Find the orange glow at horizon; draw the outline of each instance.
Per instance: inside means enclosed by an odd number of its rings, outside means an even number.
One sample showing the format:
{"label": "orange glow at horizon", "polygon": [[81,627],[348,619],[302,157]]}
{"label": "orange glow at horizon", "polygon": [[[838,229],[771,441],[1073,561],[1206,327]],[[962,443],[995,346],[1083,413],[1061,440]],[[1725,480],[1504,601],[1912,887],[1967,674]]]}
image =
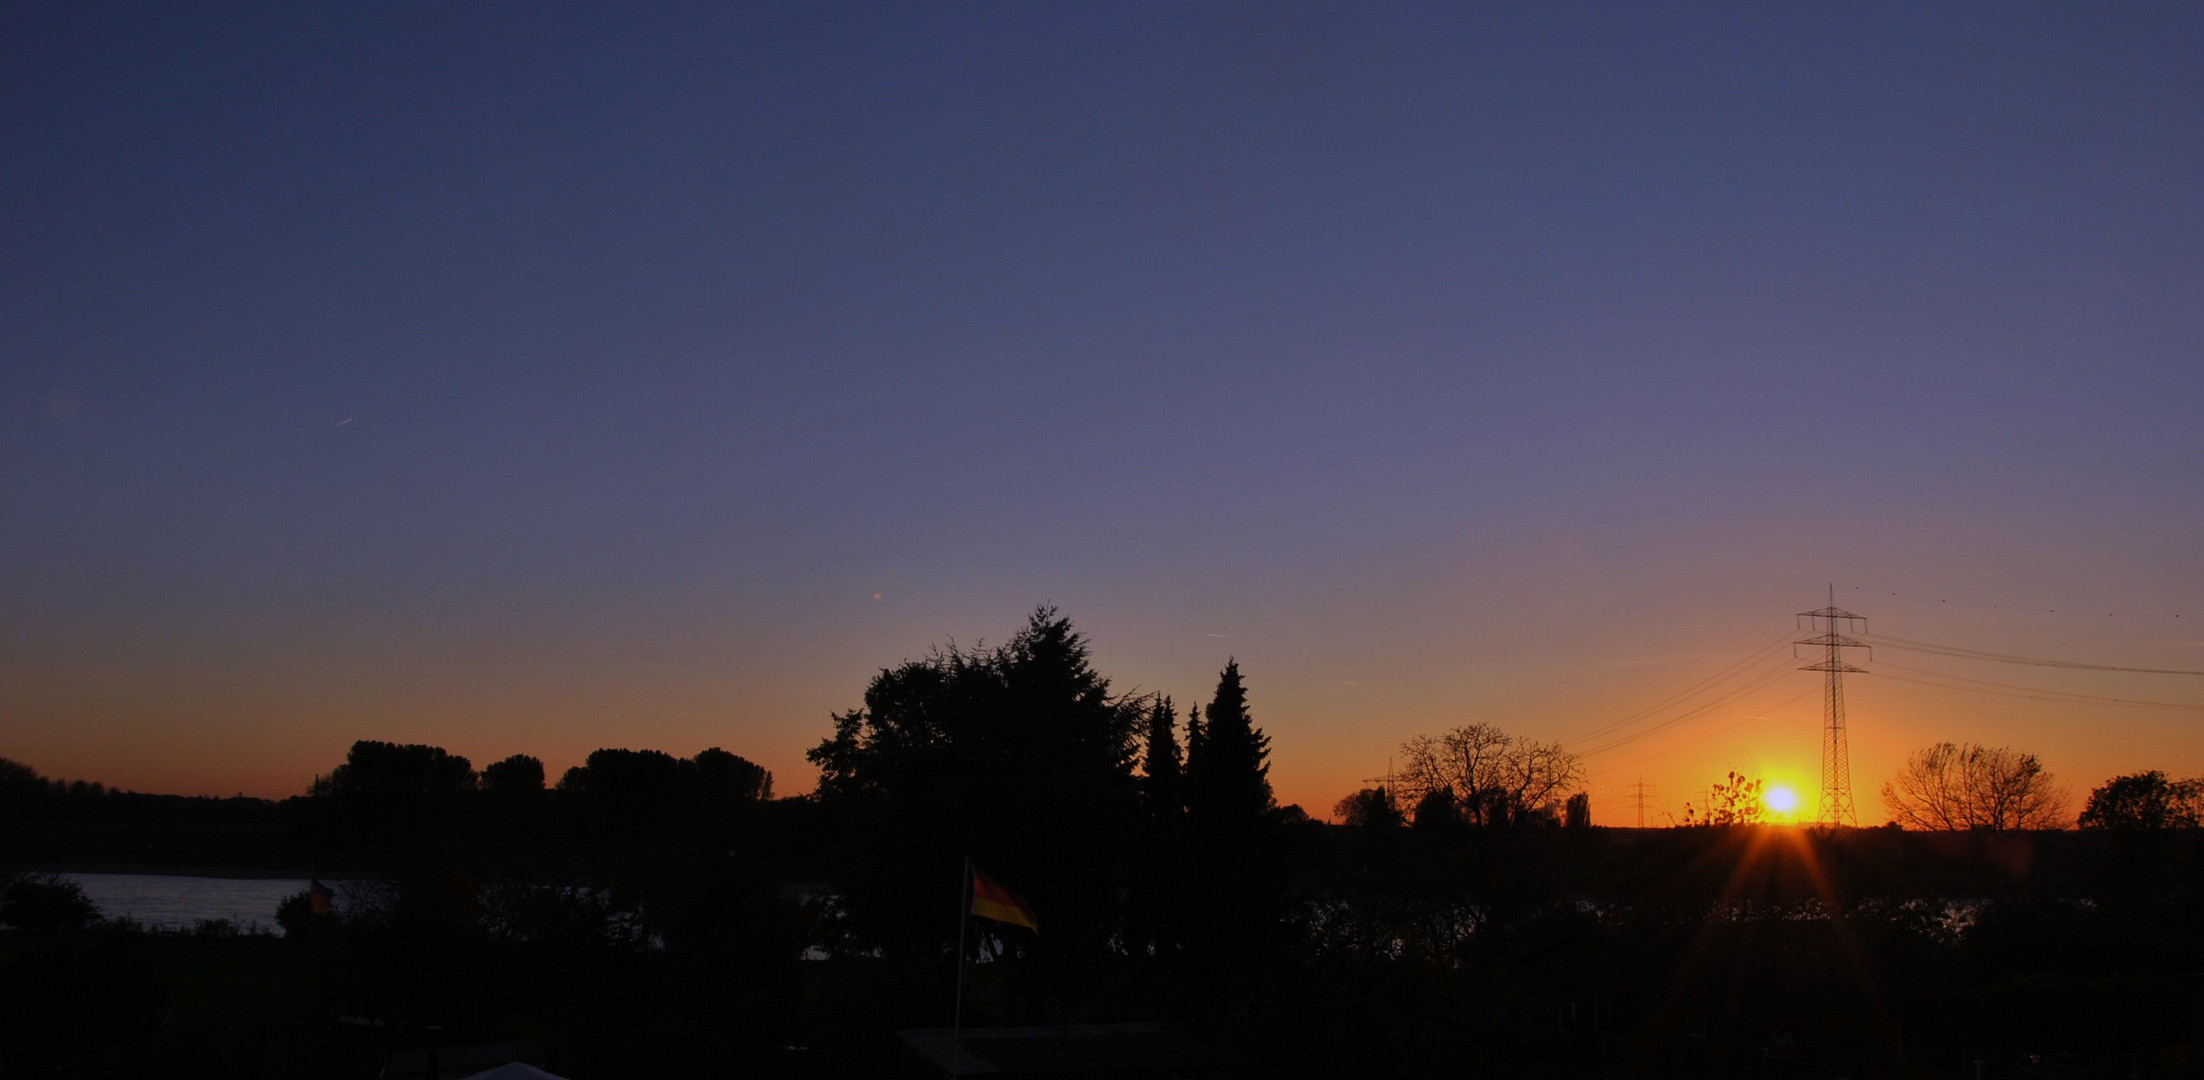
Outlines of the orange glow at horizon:
{"label": "orange glow at horizon", "polygon": [[[485,764],[516,752],[540,757],[553,779],[598,747],[656,748],[686,756],[715,745],[770,768],[778,794],[808,793],[817,774],[803,754],[829,732],[831,713],[856,706],[878,666],[922,652],[929,642],[1013,626],[1023,613],[1006,601],[1000,609],[903,619],[753,637],[709,624],[647,627],[617,641],[568,627],[519,638],[387,634],[160,641],[81,657],[52,642],[0,655],[2,755],[51,776],[154,792],[286,798],[338,764],[355,738],[432,743]],[[1509,634],[1458,639],[1428,628],[1419,648],[1342,653],[1340,634],[1385,632],[1332,609],[1259,611],[1249,622],[1331,630],[1213,639],[1153,626],[1148,603],[1070,596],[1064,606],[1095,646],[1094,664],[1123,692],[1171,692],[1180,706],[1206,699],[1227,656],[1238,654],[1256,721],[1271,738],[1275,796],[1322,820],[1340,799],[1391,771],[1406,740],[1487,721],[1515,736],[1577,749],[1597,826],[1670,825],[1730,772],[1792,791],[1798,803],[1787,820],[1813,820],[1820,802],[1821,679],[1771,654],[1767,684],[1717,703],[1718,686],[1649,710],[1787,633],[1799,600],[1755,598],[1679,619],[1661,650],[1647,650],[1628,624],[1578,623],[1565,605],[1508,597]],[[2174,776],[2204,775],[2204,732],[2189,713],[2103,704],[2110,697],[2203,704],[2189,682],[2170,677],[2017,669],[1889,651],[1846,680],[1854,806],[1863,827],[1887,820],[1879,790],[1913,751],[1937,741],[2006,745],[2040,755],[2077,810],[2091,789],[2114,775],[2159,768]],[[2171,668],[2204,667],[2204,640],[2147,621],[1919,610],[1889,599],[1865,607],[1890,634],[2022,654]],[[2098,696],[2088,702],[2033,699],[1910,682],[1916,669]],[[1606,750],[1593,732],[1643,711],[1644,719],[1616,729]],[[1452,656],[1475,656],[1474,666],[1448,667]]]}

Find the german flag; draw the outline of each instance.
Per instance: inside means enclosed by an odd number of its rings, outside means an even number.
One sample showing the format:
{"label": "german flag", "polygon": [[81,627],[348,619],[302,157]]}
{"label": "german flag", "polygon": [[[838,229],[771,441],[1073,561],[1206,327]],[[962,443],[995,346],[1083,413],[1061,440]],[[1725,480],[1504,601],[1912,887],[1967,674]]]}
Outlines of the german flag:
{"label": "german flag", "polygon": [[1038,933],[1037,920],[1029,904],[1015,893],[984,876],[975,869],[971,873],[971,914],[1002,923],[1021,926]]}

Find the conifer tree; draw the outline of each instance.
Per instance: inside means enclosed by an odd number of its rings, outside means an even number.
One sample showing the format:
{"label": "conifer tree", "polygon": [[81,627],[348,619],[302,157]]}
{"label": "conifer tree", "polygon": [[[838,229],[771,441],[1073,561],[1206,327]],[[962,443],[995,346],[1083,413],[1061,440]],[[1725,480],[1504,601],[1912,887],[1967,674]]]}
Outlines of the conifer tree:
{"label": "conifer tree", "polygon": [[1170,697],[1164,696],[1153,701],[1150,706],[1144,754],[1144,793],[1152,815],[1167,816],[1183,809],[1181,754],[1175,731],[1175,710]]}
{"label": "conifer tree", "polygon": [[1198,819],[1218,823],[1257,819],[1274,807],[1273,794],[1267,778],[1269,738],[1252,723],[1239,670],[1233,658],[1221,673],[1216,693],[1206,709],[1198,743],[1190,733],[1186,775],[1187,800],[1190,813]]}
{"label": "conifer tree", "polygon": [[1206,730],[1203,722],[1201,706],[1197,703],[1189,706],[1184,763],[1182,770],[1182,800],[1190,798],[1189,789],[1194,782],[1193,775],[1197,768],[1196,759],[1206,757]]}

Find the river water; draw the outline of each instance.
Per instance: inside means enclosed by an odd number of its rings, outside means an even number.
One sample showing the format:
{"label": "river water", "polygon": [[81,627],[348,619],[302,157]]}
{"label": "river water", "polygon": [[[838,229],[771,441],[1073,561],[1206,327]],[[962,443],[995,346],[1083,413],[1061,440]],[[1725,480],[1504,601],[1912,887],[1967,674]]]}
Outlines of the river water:
{"label": "river water", "polygon": [[151,929],[188,929],[202,920],[225,919],[241,929],[256,928],[281,934],[274,915],[282,899],[308,889],[308,880],[288,878],[218,878],[193,876],[96,873],[67,873],[62,876],[77,883],[106,918],[127,917]]}

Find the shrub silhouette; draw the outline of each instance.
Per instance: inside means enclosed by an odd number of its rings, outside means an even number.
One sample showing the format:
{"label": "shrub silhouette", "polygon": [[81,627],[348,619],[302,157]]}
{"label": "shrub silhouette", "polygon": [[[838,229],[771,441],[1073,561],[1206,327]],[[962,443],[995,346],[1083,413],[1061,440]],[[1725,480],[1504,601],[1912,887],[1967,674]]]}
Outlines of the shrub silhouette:
{"label": "shrub silhouette", "polygon": [[21,930],[43,933],[84,930],[100,921],[97,908],[76,883],[53,873],[21,873],[7,879],[0,887],[0,923]]}
{"label": "shrub silhouette", "polygon": [[339,923],[335,913],[315,913],[310,890],[303,890],[286,897],[278,904],[274,919],[288,937],[300,940],[310,940],[334,931]]}

